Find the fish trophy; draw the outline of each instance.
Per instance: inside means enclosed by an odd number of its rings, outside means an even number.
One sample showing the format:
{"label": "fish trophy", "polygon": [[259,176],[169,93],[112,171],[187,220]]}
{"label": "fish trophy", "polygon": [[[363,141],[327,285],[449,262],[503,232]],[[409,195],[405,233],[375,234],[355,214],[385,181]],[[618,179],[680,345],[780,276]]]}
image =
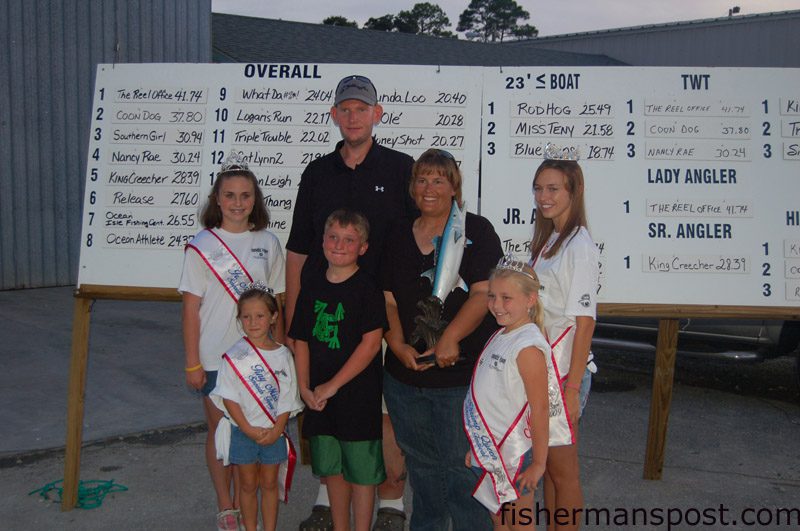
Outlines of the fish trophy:
{"label": "fish trophy", "polygon": [[459,208],[458,203],[454,200],[442,235],[433,238],[434,250],[434,267],[420,275],[429,279],[432,284],[432,294],[425,299],[418,302],[417,306],[422,312],[414,320],[416,326],[411,336],[411,344],[414,345],[422,339],[428,349],[432,348],[439,339],[448,323],[441,318],[444,301],[451,292],[457,288],[461,288],[468,292],[469,288],[459,275],[459,271],[465,247],[470,243],[465,234],[466,207]]}

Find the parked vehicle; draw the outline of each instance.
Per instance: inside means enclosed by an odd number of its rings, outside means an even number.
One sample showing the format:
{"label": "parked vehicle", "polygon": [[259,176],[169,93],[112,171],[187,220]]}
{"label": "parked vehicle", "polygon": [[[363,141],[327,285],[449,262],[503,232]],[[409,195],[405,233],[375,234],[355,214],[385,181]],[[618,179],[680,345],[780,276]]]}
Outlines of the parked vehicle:
{"label": "parked vehicle", "polygon": [[[688,356],[746,362],[757,362],[783,355],[793,354],[796,358],[796,379],[800,385],[800,321],[711,319],[680,319],[679,324],[678,356]],[[658,327],[658,320],[653,318],[601,317],[597,323],[593,339],[593,350],[623,350],[655,353]]]}

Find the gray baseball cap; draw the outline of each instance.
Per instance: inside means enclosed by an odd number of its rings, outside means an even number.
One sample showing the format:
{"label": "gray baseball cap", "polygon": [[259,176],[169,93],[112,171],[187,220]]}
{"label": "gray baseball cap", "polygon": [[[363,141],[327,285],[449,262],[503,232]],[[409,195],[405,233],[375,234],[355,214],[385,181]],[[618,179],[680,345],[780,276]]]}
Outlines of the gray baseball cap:
{"label": "gray baseball cap", "polygon": [[337,86],[335,96],[334,106],[346,100],[355,99],[363,102],[369,105],[375,105],[377,102],[377,93],[374,85],[368,77],[357,75],[351,75],[342,79]]}

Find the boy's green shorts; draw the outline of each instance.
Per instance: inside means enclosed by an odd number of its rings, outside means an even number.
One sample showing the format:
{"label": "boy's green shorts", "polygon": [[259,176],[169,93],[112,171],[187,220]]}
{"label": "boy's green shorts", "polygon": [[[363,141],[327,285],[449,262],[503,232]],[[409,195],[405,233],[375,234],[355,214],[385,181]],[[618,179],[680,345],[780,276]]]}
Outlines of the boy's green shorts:
{"label": "boy's green shorts", "polygon": [[382,440],[352,441],[341,441],[332,436],[320,435],[310,437],[311,462],[313,474],[321,477],[332,476],[342,474],[345,481],[359,485],[377,485],[383,482],[386,478],[382,453]]}

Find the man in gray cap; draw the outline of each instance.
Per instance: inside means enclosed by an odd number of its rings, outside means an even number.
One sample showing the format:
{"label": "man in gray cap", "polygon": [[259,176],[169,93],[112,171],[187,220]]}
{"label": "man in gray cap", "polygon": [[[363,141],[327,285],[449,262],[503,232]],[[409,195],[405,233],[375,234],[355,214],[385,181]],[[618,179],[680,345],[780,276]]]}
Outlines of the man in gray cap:
{"label": "man in gray cap", "polygon": [[[370,227],[368,251],[358,259],[360,268],[372,275],[379,287],[380,261],[390,224],[396,220],[413,216],[416,208],[408,190],[413,159],[409,156],[378,144],[372,134],[374,126],[380,123],[383,112],[374,84],[365,76],[351,75],[342,79],[337,86],[330,116],[339,128],[342,138],[332,152],[309,163],[301,177],[289,238],[287,243],[285,316],[286,330],[290,330],[298,294],[305,272],[327,265],[321,250],[325,220],[332,211],[343,208],[361,212],[367,217]],[[405,466],[401,451],[397,446],[389,418],[384,409],[383,422],[383,451],[387,480],[378,487],[379,509],[374,529],[389,530],[403,530],[405,518],[402,498],[405,480]],[[333,530],[333,525],[324,480],[311,515],[300,526],[300,531]],[[288,346],[293,347],[292,338],[287,338]]]}

